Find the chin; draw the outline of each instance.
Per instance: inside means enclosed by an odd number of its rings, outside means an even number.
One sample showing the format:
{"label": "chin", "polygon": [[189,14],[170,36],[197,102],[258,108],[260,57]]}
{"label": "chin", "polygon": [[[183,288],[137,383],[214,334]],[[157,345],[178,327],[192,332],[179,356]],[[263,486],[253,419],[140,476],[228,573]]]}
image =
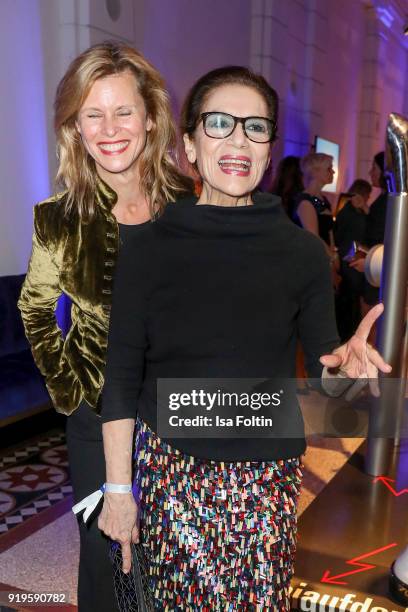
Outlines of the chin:
{"label": "chin", "polygon": [[244,191],[240,190],[234,191],[230,190],[228,191],[223,191],[223,192],[226,197],[239,199],[248,197],[252,192],[250,191]]}
{"label": "chin", "polygon": [[243,197],[251,193],[255,189],[255,185],[245,184],[245,185],[237,183],[234,180],[234,183],[226,185],[223,191],[228,195],[232,197]]}
{"label": "chin", "polygon": [[131,167],[132,163],[128,161],[121,160],[121,161],[117,160],[116,163],[107,163],[106,160],[98,160],[96,163],[106,172],[110,173],[115,174],[123,173]]}

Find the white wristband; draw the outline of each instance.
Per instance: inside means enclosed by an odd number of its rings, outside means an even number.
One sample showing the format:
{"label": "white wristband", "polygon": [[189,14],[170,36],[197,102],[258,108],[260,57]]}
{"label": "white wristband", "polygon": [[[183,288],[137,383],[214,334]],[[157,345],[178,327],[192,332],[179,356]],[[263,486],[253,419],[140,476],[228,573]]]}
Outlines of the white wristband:
{"label": "white wristband", "polygon": [[120,484],[104,483],[100,489],[91,494],[73,506],[72,510],[76,515],[83,510],[83,520],[85,524],[100,502],[105,492],[112,493],[118,493],[123,494],[132,493],[132,485],[128,484],[126,485]]}
{"label": "white wristband", "polygon": [[131,493],[132,491],[132,485],[128,484],[126,485],[120,484],[104,483],[103,488],[104,492],[109,493],[117,493],[122,494]]}

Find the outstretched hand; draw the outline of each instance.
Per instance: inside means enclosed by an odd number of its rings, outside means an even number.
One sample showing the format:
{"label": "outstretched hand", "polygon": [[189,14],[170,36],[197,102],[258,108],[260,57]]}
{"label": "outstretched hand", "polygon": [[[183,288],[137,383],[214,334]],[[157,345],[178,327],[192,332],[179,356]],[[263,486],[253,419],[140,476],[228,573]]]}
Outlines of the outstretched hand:
{"label": "outstretched hand", "polygon": [[324,355],[320,357],[320,362],[325,366],[332,369],[338,369],[345,377],[356,379],[378,379],[378,371],[385,373],[390,373],[392,369],[390,365],[386,363],[378,351],[367,342],[371,329],[383,312],[384,308],[383,304],[378,304],[368,312],[349,341],[333,351],[333,353],[328,355]]}

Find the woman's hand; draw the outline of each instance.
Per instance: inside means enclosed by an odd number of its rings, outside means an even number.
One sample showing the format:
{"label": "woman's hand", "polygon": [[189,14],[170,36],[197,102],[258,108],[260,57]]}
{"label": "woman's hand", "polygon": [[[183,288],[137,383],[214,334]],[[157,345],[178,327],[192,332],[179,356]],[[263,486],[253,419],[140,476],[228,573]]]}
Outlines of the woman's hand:
{"label": "woman's hand", "polygon": [[378,370],[384,373],[390,373],[392,369],[390,365],[386,363],[377,350],[367,343],[367,339],[373,326],[384,310],[383,304],[378,304],[368,312],[358,327],[355,333],[348,342],[336,349],[329,355],[325,355],[320,358],[320,361],[325,367],[339,369],[345,377],[356,379],[361,378],[378,379]]}
{"label": "woman's hand", "polygon": [[121,543],[123,563],[122,566],[123,573],[128,573],[131,568],[131,542],[135,543],[139,542],[138,507],[135,501],[132,493],[125,494],[111,493],[105,493],[103,507],[98,520],[98,526],[100,530],[113,540]]}

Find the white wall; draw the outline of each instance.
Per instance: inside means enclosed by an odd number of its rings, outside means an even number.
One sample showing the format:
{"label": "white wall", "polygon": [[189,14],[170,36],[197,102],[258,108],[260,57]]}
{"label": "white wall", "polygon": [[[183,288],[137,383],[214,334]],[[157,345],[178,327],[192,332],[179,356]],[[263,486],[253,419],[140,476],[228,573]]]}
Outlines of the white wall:
{"label": "white wall", "polygon": [[135,17],[136,23],[135,44],[158,69],[163,74],[172,97],[176,115],[187,92],[199,76],[212,69],[227,64],[250,65],[251,0],[173,0],[169,1],[153,0],[138,0]]}
{"label": "white wall", "polygon": [[[0,221],[0,275],[20,273],[25,270],[31,246],[32,204],[52,193],[56,166],[53,127],[53,101],[56,87],[70,60],[91,44],[113,38],[127,41],[139,48],[162,72],[172,96],[174,109],[178,116],[182,101],[193,82],[206,71],[224,64],[247,64],[263,73],[277,90],[281,99],[280,138],[274,149],[274,163],[289,153],[301,155],[308,151],[317,133],[341,144],[339,189],[346,188],[355,176],[366,177],[372,155],[383,148],[385,124],[389,111],[408,114],[408,37],[402,37],[405,0],[279,0],[0,0],[0,50],[5,61],[0,66],[0,113],[4,143],[0,151],[1,216]],[[384,5],[388,12],[384,23]]]}
{"label": "white wall", "polygon": [[44,77],[40,19],[38,0],[1,0],[0,5],[0,76],[1,89],[0,102],[0,115],[2,139],[0,150],[1,219],[0,226],[0,275],[17,274],[25,271],[31,245],[32,221],[31,209],[34,202],[47,197],[50,188],[48,170],[48,157],[45,102],[43,83]]}
{"label": "white wall", "polygon": [[0,111],[3,145],[0,150],[0,183],[1,187],[0,216],[0,275],[25,273],[31,248],[32,222],[32,207],[34,203],[47,197],[54,192],[54,178],[56,170],[55,141],[53,127],[53,103],[57,85],[70,61],[80,52],[92,44],[111,37],[134,42],[134,0],[121,0],[122,9],[117,20],[110,19],[105,0],[0,0],[0,52],[3,59],[0,66]]}
{"label": "white wall", "polygon": [[407,25],[404,11],[393,9],[391,1],[387,6],[387,11],[384,15],[384,4],[376,1],[375,6],[366,8],[366,27],[364,39],[363,68],[361,75],[362,93],[359,128],[358,155],[357,168],[362,175],[367,172],[374,154],[384,148],[385,129],[389,113],[396,112],[408,115],[408,36],[402,36],[403,27]]}
{"label": "white wall", "polygon": [[407,114],[408,108],[408,38],[402,35],[405,17],[402,0],[389,0],[385,3],[378,0],[274,0],[252,0],[251,63],[255,69],[261,71],[277,90],[280,98],[279,140],[275,147],[273,158],[275,165],[282,156],[290,154],[302,155],[309,151],[317,134],[340,144],[340,163],[338,191],[346,189],[355,177],[366,178],[373,155],[384,147],[385,129],[388,114],[393,111]]}

